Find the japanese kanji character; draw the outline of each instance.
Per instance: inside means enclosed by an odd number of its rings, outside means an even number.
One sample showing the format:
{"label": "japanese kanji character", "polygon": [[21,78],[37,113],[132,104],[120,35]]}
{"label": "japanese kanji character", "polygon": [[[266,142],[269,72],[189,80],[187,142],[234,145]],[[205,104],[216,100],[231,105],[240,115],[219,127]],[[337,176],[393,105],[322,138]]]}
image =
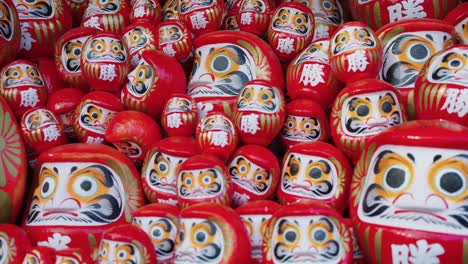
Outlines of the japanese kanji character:
{"label": "japanese kanji character", "polygon": [[44,136],[44,140],[50,142],[56,140],[60,135],[60,131],[59,131],[57,126],[56,125],[52,125],[43,129]]}
{"label": "japanese kanji character", "polygon": [[216,131],[212,133],[211,141],[210,143],[215,146],[218,146],[223,147],[227,145],[228,145],[228,136],[227,132],[223,131]]}
{"label": "japanese kanji character", "polygon": [[28,107],[32,107],[36,106],[39,101],[39,96],[38,98],[37,90],[32,88],[29,88],[29,89],[25,91],[21,91],[20,94],[21,99],[20,106]]}
{"label": "japanese kanji character", "polygon": [[28,29],[32,27],[31,26],[29,23],[20,23],[21,27],[21,32],[20,49],[29,50],[31,50],[32,46],[32,43],[36,42],[36,40],[32,38],[31,34]]}
{"label": "japanese kanji character", "polygon": [[102,27],[101,29],[98,17],[93,16],[91,17],[85,22],[83,23],[84,27],[89,27],[98,29],[102,30]]}
{"label": "japanese kanji character", "polygon": [[137,18],[142,17],[146,15],[146,11],[144,6],[140,6],[134,9],[134,17]]}
{"label": "japanese kanji character", "polygon": [[330,37],[329,33],[329,29],[328,26],[321,24],[319,26],[315,28],[315,39],[324,38],[328,38]]}
{"label": "japanese kanji character", "polygon": [[104,142],[104,138],[100,137],[94,137],[90,136],[87,138],[87,142],[85,143],[91,143],[91,144],[95,143],[98,144],[102,144]]}
{"label": "japanese kanji character", "polygon": [[234,192],[233,196],[233,200],[235,204],[241,205],[247,203],[250,199],[250,198],[247,194],[237,193],[239,192]]}
{"label": "japanese kanji character", "polygon": [[99,78],[100,80],[109,81],[113,81],[117,76],[115,65],[111,64],[107,64],[103,65],[100,65],[100,74]]}
{"label": "japanese kanji character", "polygon": [[182,124],[181,114],[179,113],[173,113],[167,117],[167,124],[169,128],[179,128]]}
{"label": "japanese kanji character", "polygon": [[324,65],[318,64],[305,64],[300,79],[300,83],[304,83],[302,84],[307,85],[315,86],[319,83],[325,83],[324,78],[323,80],[324,73],[323,68],[324,70]]}
{"label": "japanese kanji character", "polygon": [[279,52],[289,54],[295,51],[294,46],[294,39],[290,38],[291,37],[288,37],[284,38],[279,38],[277,48]]}
{"label": "japanese kanji character", "polygon": [[172,44],[169,44],[163,47],[163,52],[168,55],[172,57],[174,57],[176,55],[176,51],[174,49]]}
{"label": "japanese kanji character", "polygon": [[241,131],[252,134],[252,135],[256,134],[257,131],[261,129],[259,126],[259,121],[258,123],[259,116],[256,114],[252,114],[254,113],[251,114],[242,116],[241,121]]}
{"label": "japanese kanji character", "polygon": [[387,7],[389,14],[389,18],[390,22],[393,22],[404,19],[423,18],[427,16],[427,14],[424,10],[423,4],[425,0],[406,0],[391,6]]}
{"label": "japanese kanji character", "polygon": [[357,50],[357,51],[347,56],[346,57],[346,58],[348,62],[348,71],[354,71],[352,72],[360,71],[364,71],[369,63],[365,55],[366,54],[364,50]]}
{"label": "japanese kanji character", "polygon": [[468,112],[468,89],[459,90],[459,89],[450,88],[448,89],[447,90],[447,94],[446,99],[441,109],[442,110],[446,110],[449,114],[456,113],[460,118],[465,116]]}
{"label": "japanese kanji character", "polygon": [[241,24],[246,25],[250,25],[252,22],[252,14],[249,12],[245,13],[242,13],[241,16]]}
{"label": "japanese kanji character", "polygon": [[417,240],[416,244],[402,245],[391,245],[392,255],[392,262],[395,264],[436,264],[440,263],[439,256],[445,253],[444,249],[439,243],[430,244],[425,240]]}
{"label": "japanese kanji character", "polygon": [[195,15],[190,16],[190,18],[192,25],[194,29],[201,29],[205,28],[208,23],[208,22],[203,12],[197,12],[193,14]]}

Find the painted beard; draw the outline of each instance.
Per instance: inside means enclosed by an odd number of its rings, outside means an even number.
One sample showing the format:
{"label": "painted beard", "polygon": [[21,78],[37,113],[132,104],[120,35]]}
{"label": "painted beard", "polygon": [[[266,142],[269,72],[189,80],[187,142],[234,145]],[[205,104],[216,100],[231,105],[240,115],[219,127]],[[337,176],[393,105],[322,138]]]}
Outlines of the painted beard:
{"label": "painted beard", "polygon": [[29,7],[25,5],[21,4],[16,6],[19,18],[22,19],[46,19],[51,18],[54,14],[54,9],[52,5],[51,1],[39,1],[41,2],[37,3],[32,7]]}
{"label": "painted beard", "polygon": [[1,7],[0,11],[4,12],[3,15],[2,19],[0,21],[0,36],[7,40],[11,40],[13,35],[14,27],[13,22],[13,18],[11,12],[10,7],[3,2],[0,2]]}

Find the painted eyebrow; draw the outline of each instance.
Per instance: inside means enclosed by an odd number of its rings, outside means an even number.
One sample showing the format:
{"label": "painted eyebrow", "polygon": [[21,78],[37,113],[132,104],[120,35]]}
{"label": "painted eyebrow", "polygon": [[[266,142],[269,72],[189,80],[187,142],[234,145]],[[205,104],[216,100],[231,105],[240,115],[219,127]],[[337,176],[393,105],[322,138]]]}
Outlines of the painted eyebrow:
{"label": "painted eyebrow", "polygon": [[387,150],[380,152],[377,157],[376,163],[375,164],[373,173],[376,174],[378,174],[380,172],[378,168],[380,163],[385,156],[392,154],[396,154],[396,153],[390,150]]}

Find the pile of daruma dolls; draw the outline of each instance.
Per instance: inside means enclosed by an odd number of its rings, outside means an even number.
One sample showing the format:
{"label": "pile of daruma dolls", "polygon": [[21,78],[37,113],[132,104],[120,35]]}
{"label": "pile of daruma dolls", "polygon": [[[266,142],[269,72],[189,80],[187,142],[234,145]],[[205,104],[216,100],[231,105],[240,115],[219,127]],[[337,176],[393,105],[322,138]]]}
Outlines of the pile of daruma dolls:
{"label": "pile of daruma dolls", "polygon": [[287,1],[253,0],[135,0],[0,0],[0,264],[125,263],[141,264],[154,263],[386,263],[401,264],[468,263],[468,64],[468,3],[451,0],[352,0],[343,2],[332,0]]}

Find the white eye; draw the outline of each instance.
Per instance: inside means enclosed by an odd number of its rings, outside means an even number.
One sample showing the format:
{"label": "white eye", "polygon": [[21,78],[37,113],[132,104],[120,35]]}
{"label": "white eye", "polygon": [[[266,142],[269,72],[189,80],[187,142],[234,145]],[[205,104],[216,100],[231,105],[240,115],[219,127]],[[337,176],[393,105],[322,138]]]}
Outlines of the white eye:
{"label": "white eye", "polygon": [[462,67],[463,65],[462,61],[458,59],[453,59],[451,60],[450,60],[448,64],[451,68],[458,69]]}
{"label": "white eye", "polygon": [[261,174],[257,174],[255,177],[256,181],[261,181],[263,179],[263,175]]}
{"label": "white eye", "polygon": [[158,168],[161,173],[165,173],[169,170],[169,166],[168,166],[167,162],[162,161],[164,162],[159,162],[158,167]]}
{"label": "white eye", "polygon": [[101,252],[101,256],[106,257],[108,252],[107,253],[107,249],[105,247]]}
{"label": "white eye", "polygon": [[187,185],[191,185],[192,183],[192,179],[191,178],[187,178],[185,181],[186,186]]}
{"label": "white eye", "polygon": [[209,184],[211,181],[211,177],[209,176],[205,176],[202,178],[202,182],[205,184]]}
{"label": "white eye", "polygon": [[406,169],[402,167],[397,165],[394,165],[390,167],[384,172],[384,187],[388,189],[393,192],[401,191],[403,189],[409,184],[409,173]]}
{"label": "white eye", "polygon": [[425,62],[432,54],[431,55],[431,51],[425,44],[419,43],[415,43],[408,48],[407,53],[408,51],[408,56],[413,60],[417,62]]}
{"label": "white eye", "polygon": [[208,236],[207,232],[203,231],[199,231],[194,234],[195,241],[199,242],[197,243],[202,243],[206,242],[207,238],[208,240]]}
{"label": "white eye", "polygon": [[333,6],[332,5],[329,1],[324,1],[322,4],[323,8],[328,11],[329,11],[331,10]]}
{"label": "white eye", "polygon": [[435,184],[438,191],[447,196],[451,197],[455,197],[461,195],[466,190],[467,186],[467,180],[465,176],[459,170],[450,168],[451,169],[444,169],[436,176],[435,180]]}
{"label": "white eye", "polygon": [[41,188],[41,195],[43,198],[47,198],[48,197],[52,194],[55,189],[56,185],[55,179],[53,177],[49,176],[47,176],[43,182]]}
{"label": "white eye", "polygon": [[298,238],[298,236],[296,230],[292,229],[287,229],[284,233],[284,239],[289,243],[294,243]]}
{"label": "white eye", "polygon": [[157,240],[161,240],[163,237],[164,231],[161,227],[157,226],[158,227],[154,227],[151,231],[150,234],[153,239]]}
{"label": "white eye", "polygon": [[217,55],[213,60],[211,64],[211,69],[216,73],[224,73],[228,71],[231,67],[231,62],[230,58],[224,55]]}
{"label": "white eye", "polygon": [[239,172],[245,173],[247,170],[246,166],[242,165],[243,166],[240,166],[239,170],[241,171]]}
{"label": "white eye", "polygon": [[324,242],[326,238],[327,232],[322,228],[317,228],[312,232],[312,236],[315,241],[320,242]]}
{"label": "white eye", "polygon": [[73,184],[72,189],[73,187],[74,192],[81,196],[85,197],[89,197],[97,193],[98,187],[97,181],[93,178],[89,176],[79,176],[75,181]]}
{"label": "white eye", "polygon": [[292,122],[288,122],[287,126],[290,128],[293,128],[294,127],[294,123]]}
{"label": "white eye", "polygon": [[128,255],[127,257],[127,252],[123,250],[119,250],[117,253],[117,259],[119,260],[123,260],[127,259]]}
{"label": "white eye", "polygon": [[308,130],[309,129],[312,127],[311,123],[305,123],[304,128]]}

